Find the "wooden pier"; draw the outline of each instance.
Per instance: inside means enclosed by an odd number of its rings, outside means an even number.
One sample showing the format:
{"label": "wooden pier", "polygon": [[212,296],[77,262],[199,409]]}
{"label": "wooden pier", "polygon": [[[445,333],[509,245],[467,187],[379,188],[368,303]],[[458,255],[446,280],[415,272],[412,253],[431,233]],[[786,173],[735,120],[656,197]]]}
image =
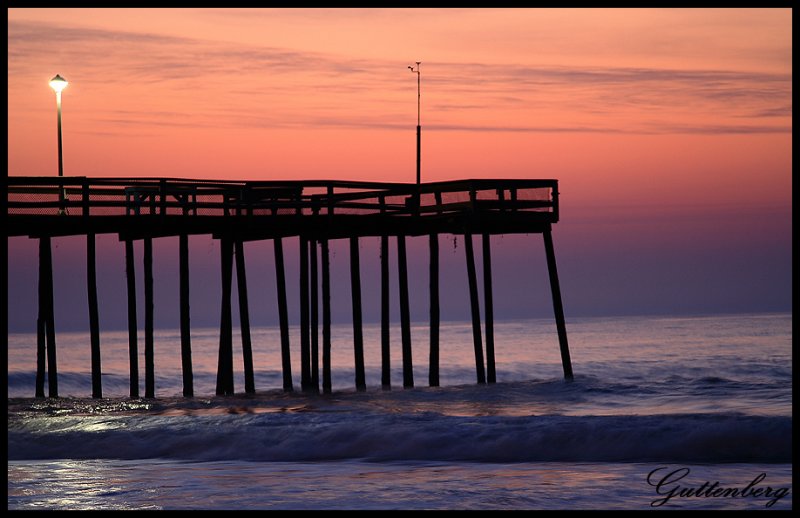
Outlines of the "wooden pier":
{"label": "wooden pier", "polygon": [[[366,390],[361,307],[361,287],[358,238],[370,236],[381,238],[381,386],[390,389],[389,311],[390,307],[388,240],[396,238],[401,324],[403,387],[414,387],[405,237],[430,236],[430,344],[428,385],[439,386],[439,234],[464,235],[473,335],[477,383],[496,382],[494,346],[490,235],[520,233],[543,235],[564,377],[572,380],[572,370],[551,232],[559,216],[557,180],[469,180],[415,184],[332,181],[223,181],[158,178],[7,177],[7,236],[28,236],[39,240],[39,306],[37,324],[37,358],[36,397],[44,397],[44,379],[47,372],[49,398],[58,396],[51,237],[86,235],[91,351],[92,397],[102,398],[101,365],[95,259],[95,234],[112,233],[125,243],[128,299],[130,373],[130,397],[139,398],[139,377],[133,241],[144,241],[145,325],[145,398],[155,397],[153,343],[152,238],[179,236],[181,348],[184,396],[194,396],[189,311],[189,234],[209,234],[220,241],[222,282],[219,349],[216,394],[234,394],[231,296],[234,265],[237,277],[246,393],[255,393],[243,242],[272,239],[274,246],[284,392],[293,390],[283,247],[283,238],[299,236],[300,250],[301,390],[320,392],[320,355],[322,392],[331,392],[330,349],[330,300],[329,243],[331,239],[349,239],[354,341],[355,389]],[[482,237],[485,347],[482,339],[473,236]],[[319,349],[320,276],[322,315],[322,353]]]}

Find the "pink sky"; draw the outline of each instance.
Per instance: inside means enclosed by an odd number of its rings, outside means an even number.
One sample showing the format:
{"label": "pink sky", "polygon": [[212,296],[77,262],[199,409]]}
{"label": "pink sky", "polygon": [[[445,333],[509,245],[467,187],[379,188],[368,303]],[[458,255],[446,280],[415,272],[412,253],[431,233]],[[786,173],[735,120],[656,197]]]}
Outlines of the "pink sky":
{"label": "pink sky", "polygon": [[[8,9],[8,175],[55,175],[57,171],[55,97],[47,83],[57,72],[71,82],[63,94],[64,171],[67,176],[153,176],[242,179],[340,179],[414,182],[417,79],[406,66],[422,61],[422,177],[424,181],[466,178],[557,178],[562,196],[562,219],[554,233],[568,316],[571,307],[602,309],[610,290],[623,289],[609,311],[637,310],[645,299],[654,302],[679,284],[674,300],[691,299],[696,290],[712,291],[738,284],[741,309],[791,309],[792,17],[791,9],[23,9]],[[9,280],[13,279],[31,244],[16,238],[9,241]],[[709,298],[708,311],[726,310],[727,294]],[[642,291],[637,289],[636,275],[655,284]],[[755,267],[769,263],[770,273]]]}

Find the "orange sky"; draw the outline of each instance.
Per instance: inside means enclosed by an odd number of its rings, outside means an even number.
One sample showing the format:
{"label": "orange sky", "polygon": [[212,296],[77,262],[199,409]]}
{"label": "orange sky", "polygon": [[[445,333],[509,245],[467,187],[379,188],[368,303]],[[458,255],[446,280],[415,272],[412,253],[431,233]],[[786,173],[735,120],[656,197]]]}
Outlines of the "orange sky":
{"label": "orange sky", "polygon": [[67,176],[153,176],[244,179],[336,179],[414,182],[417,80],[406,66],[422,61],[422,179],[428,181],[464,178],[557,178],[560,183],[563,216],[556,235],[575,251],[589,243],[609,249],[651,242],[669,247],[724,241],[729,249],[738,249],[743,233],[787,248],[790,244],[792,105],[792,14],[790,9],[22,9],[8,9],[8,175],[55,175],[57,171],[55,96],[47,83],[57,72],[71,82],[63,95],[64,171]]}
{"label": "orange sky", "polygon": [[[714,184],[731,175],[730,165],[782,158],[769,178],[778,194],[787,190],[791,128],[791,10],[569,9],[229,9],[9,9],[9,175],[48,175],[56,171],[54,95],[46,82],[58,72],[71,82],[64,94],[64,174],[78,175],[267,178],[341,178],[413,181],[415,164],[416,77],[405,67],[422,60],[423,179],[434,180],[471,176],[558,177],[584,183],[635,180],[643,175],[681,180],[700,173]],[[690,172],[680,150],[688,146]],[[753,135],[752,145],[740,145]],[[696,147],[708,149],[698,157]]]}

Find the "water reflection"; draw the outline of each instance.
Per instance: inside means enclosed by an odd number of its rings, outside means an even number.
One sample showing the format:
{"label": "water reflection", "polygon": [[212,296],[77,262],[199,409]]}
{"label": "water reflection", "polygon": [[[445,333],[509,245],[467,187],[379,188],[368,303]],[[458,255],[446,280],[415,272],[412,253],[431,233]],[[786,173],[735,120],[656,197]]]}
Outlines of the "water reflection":
{"label": "water reflection", "polygon": [[[644,463],[521,463],[517,464],[405,462],[401,463],[333,462],[299,463],[118,461],[63,461],[41,462],[9,462],[9,509],[76,509],[347,509],[648,509],[655,495],[644,479],[656,465]],[[692,466],[693,475],[699,480],[722,480],[745,483],[762,471],[767,472],[772,487],[791,486],[792,465],[733,464],[724,466]],[[740,499],[707,498],[677,501],[670,508],[685,509],[763,509],[765,501],[756,498]],[[771,509],[791,509],[792,498],[790,493]]]}

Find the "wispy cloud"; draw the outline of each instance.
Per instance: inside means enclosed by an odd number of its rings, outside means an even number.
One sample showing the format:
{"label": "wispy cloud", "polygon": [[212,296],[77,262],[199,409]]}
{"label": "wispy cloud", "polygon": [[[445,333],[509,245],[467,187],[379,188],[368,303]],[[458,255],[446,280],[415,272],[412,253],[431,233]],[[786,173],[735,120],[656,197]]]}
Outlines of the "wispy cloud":
{"label": "wispy cloud", "polygon": [[[404,63],[256,45],[243,45],[138,32],[121,32],[9,20],[8,72],[10,104],[17,88],[26,88],[27,81],[39,81],[43,64],[55,60],[69,67],[74,77],[106,77],[104,84],[91,85],[96,90],[128,88],[142,108],[122,115],[107,112],[93,120],[110,125],[282,127],[308,126],[405,130],[413,114],[408,108],[410,94],[415,94],[415,82],[403,80]],[[731,70],[691,70],[626,67],[578,67],[524,66],[504,63],[428,62],[423,75],[426,128],[433,131],[665,133],[764,133],[791,132],[792,75]],[[172,111],[163,111],[163,103],[170,103]],[[753,121],[742,125],[742,117]],[[534,119],[542,124],[523,123]]]}

